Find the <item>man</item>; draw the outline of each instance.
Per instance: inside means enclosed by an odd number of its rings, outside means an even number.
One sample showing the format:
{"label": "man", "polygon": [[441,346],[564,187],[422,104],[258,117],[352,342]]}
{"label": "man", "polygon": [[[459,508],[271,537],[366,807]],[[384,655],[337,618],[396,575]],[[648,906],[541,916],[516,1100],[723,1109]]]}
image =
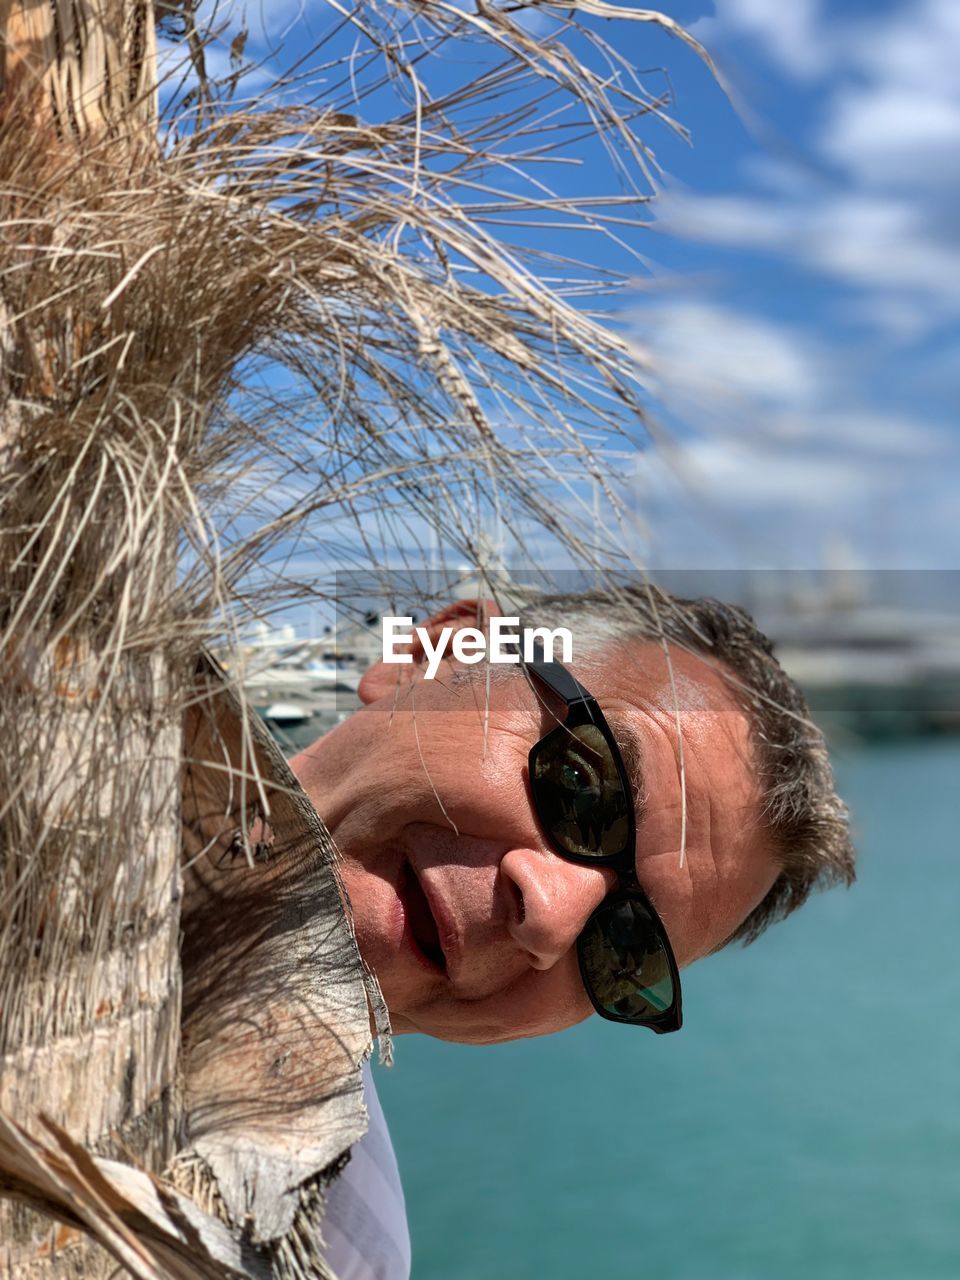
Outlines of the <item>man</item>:
{"label": "man", "polygon": [[[342,874],[362,955],[378,976],[396,1033],[419,1031],[445,1039],[481,1043],[554,1032],[589,1017],[596,1004],[584,988],[576,942],[592,914],[621,881],[618,869],[563,857],[537,809],[527,762],[531,747],[563,721],[563,708],[519,667],[466,667],[446,658],[434,680],[424,679],[423,645],[417,645],[410,666],[375,665],[360,682],[361,709],[291,762],[344,858]],[[804,699],[773,658],[770,645],[743,611],[708,600],[684,601],[645,588],[611,596],[556,597],[537,601],[529,623],[570,629],[575,643],[571,674],[594,698],[610,726],[635,794],[636,836],[630,871],[653,906],[680,968],[738,938],[750,941],[771,921],[801,905],[814,885],[853,880],[853,860],[844,807],[837,797],[821,734],[810,724]],[[478,601],[461,601],[432,617],[425,628],[434,645],[443,627],[475,626],[483,612]]]}
{"label": "man", "polygon": [[[735,940],[752,941],[768,923],[799,907],[814,886],[853,880],[853,857],[844,807],[836,795],[822,736],[810,722],[804,698],[775,661],[770,644],[743,611],[709,600],[687,601],[645,588],[617,595],[540,598],[525,623],[570,629],[576,651],[567,673],[555,666],[468,666],[447,658],[433,680],[426,679],[425,645],[417,643],[408,666],[377,664],[360,681],[361,709],[291,762],[334,838],[362,955],[378,976],[396,1033],[419,1031],[449,1040],[479,1043],[550,1033],[579,1022],[595,1010],[667,1031],[679,1025],[680,1001],[677,970]],[[328,1218],[333,1269],[348,1280],[404,1280],[410,1269],[399,1178],[368,1073],[372,1126],[330,1197]],[[574,759],[559,764],[576,778],[559,822],[549,774],[538,778],[543,741],[574,741],[572,707],[595,735],[600,722],[614,743],[603,787]],[[498,611],[492,602],[461,601],[431,617],[424,631],[433,650],[444,627],[473,627]],[[612,939],[605,906],[637,899],[642,938]],[[601,799],[622,780],[630,798],[623,807],[603,810]],[[617,966],[613,995],[603,992],[611,954]],[[584,844],[569,843],[570,820],[580,824]],[[603,762],[603,736],[585,753]],[[599,973],[590,969],[600,928]]]}

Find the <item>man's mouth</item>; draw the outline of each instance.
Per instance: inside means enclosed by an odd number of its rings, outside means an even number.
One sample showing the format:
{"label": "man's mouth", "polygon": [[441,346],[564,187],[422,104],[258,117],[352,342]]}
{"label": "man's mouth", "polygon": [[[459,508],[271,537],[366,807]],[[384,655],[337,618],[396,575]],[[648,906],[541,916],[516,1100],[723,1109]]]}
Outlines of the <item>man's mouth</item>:
{"label": "man's mouth", "polygon": [[446,974],[446,959],[440,942],[439,931],[428,901],[417,876],[409,862],[405,862],[401,874],[398,892],[402,902],[409,932],[416,947],[434,969]]}

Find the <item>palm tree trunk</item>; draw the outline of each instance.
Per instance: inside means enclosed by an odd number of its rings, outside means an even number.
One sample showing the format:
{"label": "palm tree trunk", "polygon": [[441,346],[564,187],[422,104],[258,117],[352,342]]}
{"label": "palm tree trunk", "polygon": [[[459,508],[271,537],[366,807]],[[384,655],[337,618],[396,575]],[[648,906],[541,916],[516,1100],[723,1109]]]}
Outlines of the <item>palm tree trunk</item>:
{"label": "palm tree trunk", "polygon": [[[0,1108],[36,1133],[41,1111],[90,1151],[123,1155],[158,1173],[173,1154],[180,1014],[178,786],[181,732],[174,664],[161,650],[126,648],[122,633],[164,595],[173,566],[173,551],[160,509],[140,515],[125,556],[111,566],[100,557],[115,555],[117,532],[102,498],[111,485],[100,450],[69,430],[64,402],[83,393],[76,376],[97,339],[68,298],[55,326],[23,314],[21,281],[0,281],[3,488],[2,731],[0,766],[5,803],[0,818]],[[82,0],[42,5],[28,0],[6,0],[1,6],[3,131],[18,138],[22,225],[4,231],[32,241],[38,262],[70,241],[59,225],[73,193],[63,173],[101,146],[130,156],[153,144],[156,124],[153,11],[143,0]],[[26,1277],[107,1274],[116,1263],[79,1232],[4,1200],[0,1204],[0,1273]],[[120,532],[129,513],[117,502],[112,517]]]}

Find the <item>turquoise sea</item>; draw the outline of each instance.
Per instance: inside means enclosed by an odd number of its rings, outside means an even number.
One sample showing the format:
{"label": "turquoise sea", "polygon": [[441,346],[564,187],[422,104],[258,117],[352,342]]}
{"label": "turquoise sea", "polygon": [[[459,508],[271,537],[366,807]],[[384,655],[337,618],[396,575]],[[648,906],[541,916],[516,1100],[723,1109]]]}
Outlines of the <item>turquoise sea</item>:
{"label": "turquoise sea", "polygon": [[405,1183],[414,1249],[413,1280],[561,1280],[585,1276],[625,1280],[959,1280],[960,1267],[960,744],[956,740],[849,751],[836,761],[842,790],[853,811],[860,852],[860,881],[854,889],[822,895],[746,950],[732,949],[685,972],[683,1032],[668,1038],[592,1020],[558,1036],[490,1048],[453,1047],[417,1036],[396,1040],[396,1066],[377,1075]]}

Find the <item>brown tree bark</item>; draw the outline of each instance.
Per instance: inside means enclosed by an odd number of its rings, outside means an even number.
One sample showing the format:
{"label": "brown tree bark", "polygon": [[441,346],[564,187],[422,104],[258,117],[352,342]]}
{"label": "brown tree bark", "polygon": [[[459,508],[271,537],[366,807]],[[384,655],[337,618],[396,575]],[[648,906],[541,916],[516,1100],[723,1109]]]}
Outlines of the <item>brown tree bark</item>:
{"label": "brown tree bark", "polygon": [[[163,182],[159,179],[152,7],[137,0],[12,0],[0,7],[3,63],[0,151],[4,268],[0,275],[0,909],[0,1275],[28,1279],[114,1275],[117,1262],[137,1277],[290,1278],[325,1275],[319,1236],[324,1189],[365,1127],[358,1065],[371,1046],[368,1001],[386,1024],[374,982],[366,981],[340,896],[333,851],[321,822],[263,728],[248,717],[214,666],[201,661],[176,592],[176,560],[190,484],[170,484],[203,439],[206,423],[202,339],[169,326],[156,338],[153,307],[162,305],[163,272],[143,269],[164,249]],[[184,842],[195,892],[182,920]],[[268,823],[272,834],[253,856],[251,831]],[[71,262],[105,264],[71,276]]]}
{"label": "brown tree bark", "polygon": [[[65,398],[78,392],[67,371],[88,356],[97,338],[76,307],[65,301],[56,327],[45,313],[23,314],[21,281],[0,281],[3,486],[16,489],[20,529],[4,524],[3,770],[7,801],[0,824],[0,970],[3,980],[0,1014],[0,1108],[36,1133],[42,1112],[91,1152],[120,1155],[158,1173],[173,1154],[177,1111],[176,1069],[180,1029],[178,784],[181,734],[176,672],[163,652],[126,652],[104,616],[130,610],[134,565],[121,566],[84,605],[75,598],[90,570],[79,562],[110,546],[95,525],[103,516],[89,482],[97,473],[96,449],[83,456],[83,441],[62,434]],[[73,165],[79,182],[87,180],[79,158],[109,143],[114,161],[156,146],[155,44],[152,6],[142,0],[79,0],[53,4],[8,0],[0,6],[3,132],[20,140],[16,174],[21,208],[7,207],[4,234],[33,242],[37,259],[68,243],[59,228],[62,211],[79,192],[58,175]],[[0,1200],[0,1271],[19,1276],[107,1274],[115,1262],[81,1232]],[[173,563],[159,520],[141,524],[136,557],[156,565],[145,591],[161,597]],[[51,453],[46,467],[37,461],[45,446]]]}

